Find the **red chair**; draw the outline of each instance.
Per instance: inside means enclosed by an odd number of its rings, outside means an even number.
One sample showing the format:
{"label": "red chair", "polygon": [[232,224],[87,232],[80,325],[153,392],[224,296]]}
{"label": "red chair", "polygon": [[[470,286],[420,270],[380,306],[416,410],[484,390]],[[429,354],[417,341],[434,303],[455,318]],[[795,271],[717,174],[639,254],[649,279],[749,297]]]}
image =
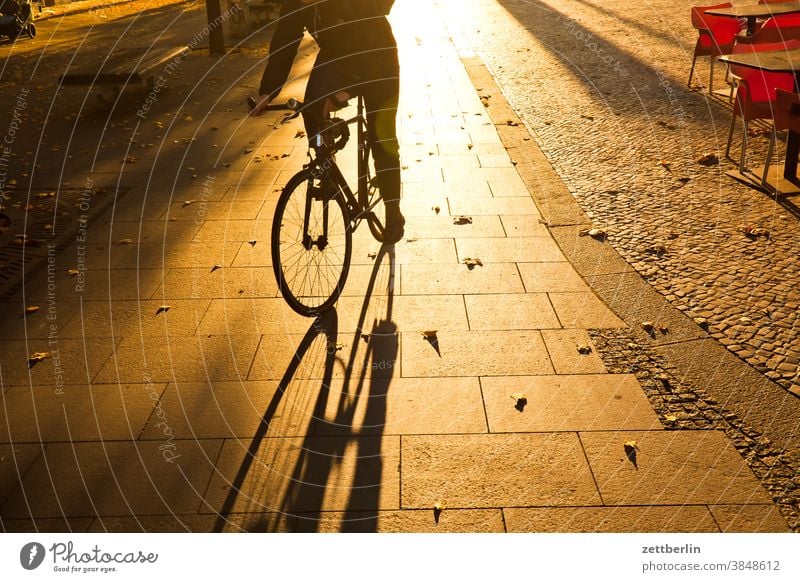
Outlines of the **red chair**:
{"label": "red chair", "polygon": [[762,181],[762,185],[770,189],[767,179],[771,160],[777,138],[776,133],[780,131],[788,130],[800,134],[800,95],[789,91],[785,91],[777,88],[774,111],[774,126],[770,138]]}
{"label": "red chair", "polygon": [[[791,14],[787,15],[781,15],[770,18],[764,22],[762,26],[751,36],[738,35],[736,43],[753,44],[782,42],[795,39],[800,39],[800,14]],[[780,0],[783,1],[791,1],[789,0]]]}
{"label": "red chair", "polygon": [[731,2],[712,6],[692,7],[691,12],[692,25],[698,30],[699,36],[694,51],[693,59],[688,82],[690,88],[695,67],[697,56],[710,56],[710,69],[709,94],[713,89],[713,81],[714,61],[717,56],[731,53],[735,42],[736,36],[741,29],[738,19],[709,15],[704,12],[714,8],[727,8],[732,7]]}
{"label": "red chair", "polygon": [[[741,116],[743,121],[743,135],[739,166],[740,172],[745,173],[745,153],[747,145],[747,134],[749,122],[755,119],[773,119],[776,94],[777,89],[791,91],[794,87],[794,76],[790,73],[772,73],[754,68],[731,64],[731,73],[735,80],[735,94],[731,122],[725,156],[729,158],[735,124],[737,116]],[[800,40],[791,40],[784,43],[736,44],[732,54],[769,51],[790,50],[800,48]]]}

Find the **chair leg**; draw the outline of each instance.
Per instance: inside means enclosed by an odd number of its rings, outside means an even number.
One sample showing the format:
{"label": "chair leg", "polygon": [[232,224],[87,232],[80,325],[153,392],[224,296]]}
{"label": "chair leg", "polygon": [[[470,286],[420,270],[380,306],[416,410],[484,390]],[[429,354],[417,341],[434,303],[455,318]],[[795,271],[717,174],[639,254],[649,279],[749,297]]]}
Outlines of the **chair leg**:
{"label": "chair leg", "polygon": [[730,160],[730,148],[731,148],[736,118],[736,113],[735,108],[732,112],[731,123],[730,122],[729,133],[725,153],[725,158]]}
{"label": "chair leg", "polygon": [[762,177],[762,185],[769,188],[767,180],[769,170],[773,152],[777,139],[777,132],[773,126],[773,131],[771,132],[768,147],[765,163],[764,171]]}
{"label": "chair leg", "polygon": [[748,126],[747,120],[743,117],[743,125],[742,146],[741,150],[739,167],[740,173],[744,174],[746,170],[745,165],[745,160],[747,144]]}
{"label": "chair leg", "polygon": [[696,54],[693,59],[690,71],[689,79],[687,83],[687,87],[691,88],[691,82],[695,68],[697,58]]}
{"label": "chair leg", "polygon": [[709,94],[713,94],[713,89],[714,67],[714,56],[710,57],[710,69],[709,90]]}

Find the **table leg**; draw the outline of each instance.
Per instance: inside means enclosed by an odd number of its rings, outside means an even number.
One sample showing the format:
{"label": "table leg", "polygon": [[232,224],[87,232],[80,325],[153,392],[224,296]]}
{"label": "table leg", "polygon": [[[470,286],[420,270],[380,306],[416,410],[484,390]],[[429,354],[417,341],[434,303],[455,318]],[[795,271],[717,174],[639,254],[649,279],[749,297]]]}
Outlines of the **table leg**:
{"label": "table leg", "polygon": [[789,129],[787,138],[786,155],[784,170],[784,178],[794,183],[796,182],[797,178],[798,155],[800,155],[800,134],[790,130]]}
{"label": "table leg", "polygon": [[747,16],[746,36],[752,36],[755,32],[756,24],[757,20],[756,17]]}

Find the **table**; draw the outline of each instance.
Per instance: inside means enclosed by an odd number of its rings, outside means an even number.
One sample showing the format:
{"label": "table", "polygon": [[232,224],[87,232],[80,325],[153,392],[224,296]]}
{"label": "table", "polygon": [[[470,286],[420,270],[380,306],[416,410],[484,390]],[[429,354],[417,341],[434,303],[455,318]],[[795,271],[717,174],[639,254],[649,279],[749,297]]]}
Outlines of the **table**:
{"label": "table", "polygon": [[748,5],[706,10],[705,13],[710,15],[737,18],[745,18],[747,21],[747,36],[754,34],[757,20],[769,18],[773,16],[800,13],[800,1],[792,1],[769,4],[764,4]]}
{"label": "table", "polygon": [[[719,56],[718,60],[727,63],[777,73],[781,72],[793,74],[795,79],[795,92],[800,93],[800,49],[774,51],[754,52]],[[800,152],[800,135],[789,130],[787,139],[786,158],[781,181],[779,174],[773,177],[774,182],[768,185],[783,193],[788,193],[787,184],[779,184],[778,182],[787,182],[793,185],[792,192],[800,192],[800,182],[797,175],[798,159]],[[752,181],[748,178],[744,180],[749,183]],[[741,179],[740,175],[734,178]]]}

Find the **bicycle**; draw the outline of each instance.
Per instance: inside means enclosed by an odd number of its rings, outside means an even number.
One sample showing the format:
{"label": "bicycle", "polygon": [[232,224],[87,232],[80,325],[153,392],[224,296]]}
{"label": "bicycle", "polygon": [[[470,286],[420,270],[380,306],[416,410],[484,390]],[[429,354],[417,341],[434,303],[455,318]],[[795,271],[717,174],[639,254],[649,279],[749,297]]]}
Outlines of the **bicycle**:
{"label": "bicycle", "polygon": [[[312,140],[309,150],[309,162],[289,180],[278,200],[272,225],[271,242],[272,263],[277,283],[284,299],[294,311],[305,316],[316,316],[333,306],[341,293],[349,273],[352,251],[352,234],[365,219],[373,236],[379,243],[384,241],[385,213],[383,202],[370,166],[370,150],[367,137],[364,99],[358,95],[357,114],[347,121],[334,117],[323,120],[323,130]],[[357,124],[357,157],[358,185],[354,194],[336,163],[335,154],[343,149],[350,140],[350,124]],[[265,111],[291,110],[295,113],[284,119],[284,123],[301,115],[311,115],[301,102],[291,99],[286,104],[266,106]]]}

